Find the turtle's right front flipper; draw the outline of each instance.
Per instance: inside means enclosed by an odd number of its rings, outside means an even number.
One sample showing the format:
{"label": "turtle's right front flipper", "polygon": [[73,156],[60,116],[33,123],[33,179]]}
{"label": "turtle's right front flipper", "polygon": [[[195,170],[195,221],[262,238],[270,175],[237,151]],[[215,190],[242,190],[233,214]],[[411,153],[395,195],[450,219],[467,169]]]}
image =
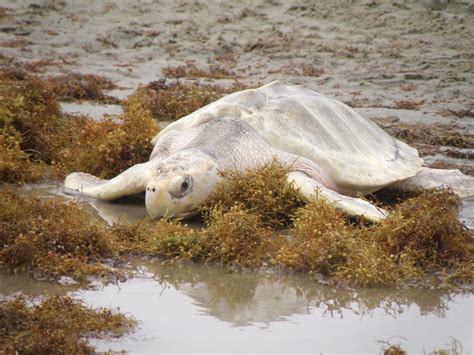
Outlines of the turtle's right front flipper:
{"label": "turtle's right front flipper", "polygon": [[114,200],[120,197],[133,195],[145,191],[148,182],[150,178],[150,174],[151,162],[141,164],[137,164],[126,170],[117,176],[109,180],[101,179],[90,174],[79,172],[71,173],[66,177],[63,190],[66,194],[87,196],[106,201]]}
{"label": "turtle's right front flipper", "polygon": [[328,188],[324,184],[302,172],[294,171],[288,175],[287,179],[290,184],[294,184],[295,188],[297,188],[301,197],[309,203],[312,199],[323,199],[336,208],[351,216],[359,216],[367,220],[374,222],[379,222],[387,217],[388,213],[382,209],[375,206],[369,202],[362,199],[349,197],[338,193]]}

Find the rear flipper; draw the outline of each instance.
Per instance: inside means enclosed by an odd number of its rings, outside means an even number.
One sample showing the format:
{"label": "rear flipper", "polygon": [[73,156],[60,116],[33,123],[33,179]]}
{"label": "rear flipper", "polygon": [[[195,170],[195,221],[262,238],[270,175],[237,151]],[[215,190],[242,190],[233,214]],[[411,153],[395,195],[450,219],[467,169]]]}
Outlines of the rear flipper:
{"label": "rear flipper", "polygon": [[390,185],[390,187],[401,191],[410,191],[425,190],[440,187],[449,187],[462,198],[474,197],[474,177],[468,176],[463,174],[458,170],[449,170],[439,169],[423,168],[416,176]]}
{"label": "rear flipper", "polygon": [[346,213],[351,216],[359,216],[373,222],[378,222],[384,219],[388,216],[388,213],[384,210],[375,206],[367,201],[358,198],[354,198],[342,195],[326,187],[320,182],[304,173],[297,171],[293,171],[288,176],[288,182],[293,184],[299,191],[302,198],[308,202],[315,198],[319,198],[325,200],[336,208]]}
{"label": "rear flipper", "polygon": [[76,195],[81,195],[95,198],[100,200],[107,201],[113,200],[124,196],[128,196],[145,191],[150,175],[150,162],[142,164],[138,164],[128,169],[112,179],[108,180],[98,178],[90,174],[79,172],[69,174],[65,179],[63,191],[67,194]]}

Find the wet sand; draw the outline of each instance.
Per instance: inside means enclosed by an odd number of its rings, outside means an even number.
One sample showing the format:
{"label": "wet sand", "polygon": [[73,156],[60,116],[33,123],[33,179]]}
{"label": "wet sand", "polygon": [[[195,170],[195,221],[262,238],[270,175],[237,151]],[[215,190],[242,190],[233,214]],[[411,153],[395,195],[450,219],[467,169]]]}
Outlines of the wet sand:
{"label": "wet sand", "polygon": [[[288,84],[301,84],[347,103],[372,120],[436,125],[445,124],[464,134],[474,135],[474,27],[468,24],[474,22],[474,3],[469,0],[445,1],[386,1],[362,0],[349,3],[345,1],[306,1],[295,3],[273,0],[239,2],[223,1],[157,1],[137,2],[52,1],[14,1],[1,5],[0,26],[0,63],[11,60],[38,65],[41,76],[71,71],[98,74],[108,77],[120,87],[110,93],[123,99],[140,85],[163,77],[162,68],[193,64],[202,69],[217,66],[225,69],[241,82],[252,85],[278,80]],[[65,105],[63,109],[72,112],[86,112],[93,116],[105,113],[117,114],[117,107],[84,109]],[[442,161],[447,157],[438,146],[434,148],[439,155],[430,160]],[[472,159],[453,163],[472,170]],[[219,85],[229,85],[232,79],[212,80]]]}
{"label": "wet sand", "polygon": [[[437,12],[424,5],[430,1],[356,1],[349,4],[344,1],[304,1],[297,4],[271,0],[234,3],[230,1],[162,1],[146,2],[122,1],[118,4],[83,0],[79,1],[15,1],[3,6],[5,14],[0,23],[0,39],[3,54],[27,62],[43,60],[51,61],[53,65],[45,67],[49,73],[68,71],[91,72],[109,77],[124,89],[135,89],[138,85],[162,77],[161,68],[192,62],[201,67],[211,64],[220,64],[233,71],[244,82],[263,83],[278,79],[288,83],[302,84],[362,108],[368,116],[390,115],[396,101],[407,100],[424,101],[415,114],[411,110],[405,119],[403,110],[394,110],[393,114],[403,120],[454,121],[472,125],[472,120],[436,113],[441,109],[473,109],[474,57],[473,29],[474,7],[473,1],[451,1],[445,9]],[[322,71],[307,75],[302,75],[301,64],[310,65]],[[27,41],[18,48],[5,47],[5,43],[15,40]]]}

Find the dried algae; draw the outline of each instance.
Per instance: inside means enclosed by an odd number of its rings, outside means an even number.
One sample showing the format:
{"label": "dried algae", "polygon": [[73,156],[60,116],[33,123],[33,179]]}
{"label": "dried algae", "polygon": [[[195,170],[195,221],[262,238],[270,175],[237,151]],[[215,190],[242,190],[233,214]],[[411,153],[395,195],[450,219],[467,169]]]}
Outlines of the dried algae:
{"label": "dried algae", "polygon": [[[267,191],[277,191],[284,196],[284,168],[275,163],[250,174],[246,173],[240,177],[230,174],[224,188],[218,188],[217,194],[203,210],[210,215],[206,229],[200,236],[206,239],[205,245],[226,245],[220,249],[216,247],[207,249],[208,259],[243,265],[239,251],[250,257],[245,247],[249,244],[254,246],[252,256],[254,263],[247,261],[246,266],[270,265],[295,272],[315,272],[331,277],[338,283],[365,286],[381,286],[410,283],[436,273],[439,278],[456,282],[472,282],[472,266],[470,262],[472,251],[472,242],[467,232],[457,220],[459,198],[448,190],[433,190],[408,199],[391,207],[390,216],[379,224],[369,225],[349,219],[324,201],[314,201],[302,207],[295,197],[292,201],[288,196],[280,200]],[[284,216],[292,218],[288,237],[279,235],[278,225],[285,225],[284,219],[276,218],[273,212],[285,211]],[[265,235],[264,231],[274,237],[269,239],[265,237],[260,238],[265,247],[261,248],[249,235]],[[274,171],[277,177],[268,176]],[[228,196],[224,191],[230,191]]]}
{"label": "dried algae", "polygon": [[119,224],[112,227],[111,232],[113,236],[117,241],[118,249],[121,254],[143,256],[143,255],[177,260],[192,259],[194,255],[192,250],[196,243],[197,239],[197,232],[178,222],[172,221],[161,220],[154,222],[145,220],[131,224]]}
{"label": "dried algae", "polygon": [[15,193],[10,189],[3,188],[0,192],[0,263],[12,270],[24,270],[32,272],[38,277],[53,280],[65,275],[80,279],[87,275],[109,276],[113,275],[113,270],[101,262],[105,259],[118,256],[113,243],[106,229],[93,221],[87,213],[83,211],[77,203],[69,202],[64,202],[58,199],[41,200],[33,197],[24,197]]}
{"label": "dried algae", "polygon": [[275,161],[262,166],[260,169],[241,172],[234,170],[219,173],[225,179],[225,183],[218,185],[214,192],[201,208],[204,213],[217,207],[224,213],[229,211],[232,207],[239,204],[243,208],[253,214],[258,215],[264,226],[280,227],[288,225],[291,217],[299,207],[303,206],[303,202],[298,197],[296,189],[292,186],[287,184],[287,178],[288,169],[279,164]]}
{"label": "dried algae", "polygon": [[199,237],[196,249],[195,247],[196,256],[207,261],[213,261],[228,265],[246,268],[256,268],[262,265],[262,264],[273,251],[274,247],[274,243],[272,237],[272,228],[266,227],[261,223],[259,215],[251,212],[238,205],[234,205],[229,211],[225,212],[216,208],[211,211],[206,221],[207,228],[202,230]]}
{"label": "dried algae", "polygon": [[21,145],[22,139],[19,133],[6,127],[0,130],[0,182],[11,183],[19,182],[23,183],[28,182],[33,182],[38,180],[43,176],[44,165],[31,159],[30,155],[21,149]]}
{"label": "dried algae", "polygon": [[164,79],[150,82],[149,84],[137,90],[130,98],[141,103],[141,105],[151,112],[152,117],[160,121],[173,121],[185,116],[210,103],[213,102],[227,94],[248,88],[243,84],[236,82],[228,88],[217,85],[194,82],[168,81]]}
{"label": "dried algae", "polygon": [[62,101],[81,100],[90,100],[110,104],[115,104],[120,103],[120,100],[114,97],[105,94],[103,90],[111,90],[117,87],[107,78],[98,75],[77,73],[72,72],[66,74],[55,76],[51,76],[46,79],[47,84],[56,95],[58,99]]}
{"label": "dried algae", "polygon": [[121,123],[109,119],[99,122],[86,118],[75,118],[67,122],[68,127],[61,132],[64,137],[63,141],[64,145],[56,154],[54,164],[58,176],[71,172],[78,171],[87,172],[102,178],[111,178],[126,169],[136,164],[147,161],[152,150],[151,139],[159,130],[149,111],[138,102],[135,97],[129,97],[123,105],[124,113],[121,117]]}
{"label": "dried algae", "polygon": [[237,79],[238,77],[235,73],[228,70],[222,66],[215,64],[211,64],[207,70],[199,68],[193,63],[189,63],[173,67],[169,65],[161,70],[164,76],[168,78],[199,78],[216,79],[214,80],[223,79]]}
{"label": "dried algae", "polygon": [[111,119],[97,122],[87,117],[71,117],[61,114],[56,94],[47,81],[36,78],[21,71],[1,70],[0,77],[4,80],[0,81],[0,131],[2,142],[4,159],[1,164],[0,176],[3,182],[19,182],[32,181],[41,177],[39,168],[41,163],[50,165],[57,178],[73,171],[82,171],[91,173],[104,178],[111,177],[131,166],[147,160],[152,149],[150,139],[158,132],[158,128],[150,113],[139,101],[132,97],[123,103],[124,113],[118,122]]}
{"label": "dried algae", "polygon": [[95,309],[89,308],[80,301],[67,296],[48,296],[39,303],[32,299],[25,296],[17,296],[11,301],[0,301],[0,349],[2,354],[79,354],[92,353],[94,348],[86,339],[91,338],[120,337],[133,329],[136,324],[135,320],[122,314],[117,311],[103,308]]}

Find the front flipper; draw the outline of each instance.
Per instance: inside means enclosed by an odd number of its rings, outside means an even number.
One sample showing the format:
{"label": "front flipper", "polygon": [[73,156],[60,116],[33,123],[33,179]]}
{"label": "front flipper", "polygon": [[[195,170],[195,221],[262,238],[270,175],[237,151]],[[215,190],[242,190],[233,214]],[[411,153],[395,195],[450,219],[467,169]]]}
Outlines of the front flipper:
{"label": "front flipper", "polygon": [[134,165],[117,176],[109,180],[98,178],[90,174],[79,172],[71,173],[66,177],[63,190],[66,194],[87,196],[106,201],[113,200],[124,196],[128,196],[145,191],[148,182],[150,178],[151,161],[147,163]]}
{"label": "front flipper", "polygon": [[297,171],[293,171],[288,176],[288,182],[293,184],[299,191],[301,197],[309,203],[312,199],[322,199],[351,216],[359,216],[373,222],[378,222],[384,219],[388,216],[387,212],[375,206],[367,201],[358,198],[354,198],[342,195],[326,187],[320,182],[304,173]]}

